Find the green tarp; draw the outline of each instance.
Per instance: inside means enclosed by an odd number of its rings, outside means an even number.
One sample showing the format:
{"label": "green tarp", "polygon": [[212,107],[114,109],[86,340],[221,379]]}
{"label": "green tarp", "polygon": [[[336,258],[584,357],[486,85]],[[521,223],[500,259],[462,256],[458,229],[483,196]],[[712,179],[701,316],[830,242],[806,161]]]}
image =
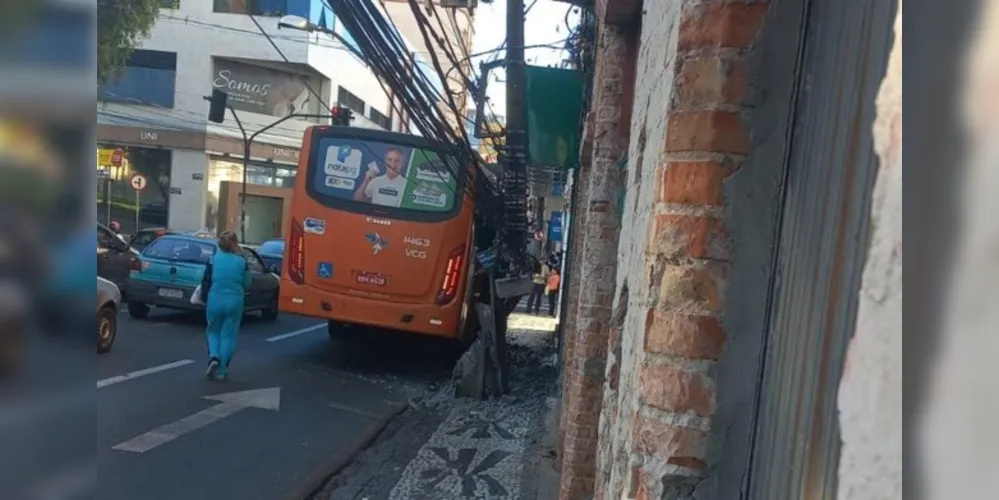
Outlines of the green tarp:
{"label": "green tarp", "polygon": [[584,82],[582,73],[576,70],[526,66],[527,86],[526,92],[527,104],[529,160],[532,165],[554,167],[562,169],[576,168],[578,162],[581,127],[581,114]]}

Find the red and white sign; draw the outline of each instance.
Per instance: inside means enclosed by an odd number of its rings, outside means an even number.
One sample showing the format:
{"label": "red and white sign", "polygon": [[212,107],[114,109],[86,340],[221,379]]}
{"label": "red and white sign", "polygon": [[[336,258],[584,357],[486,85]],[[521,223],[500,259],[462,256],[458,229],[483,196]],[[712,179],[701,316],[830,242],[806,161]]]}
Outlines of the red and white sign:
{"label": "red and white sign", "polygon": [[139,191],[144,190],[147,184],[147,179],[142,174],[136,174],[131,177],[130,181],[130,185],[134,190]]}
{"label": "red and white sign", "polygon": [[111,159],[111,165],[115,167],[119,167],[122,165],[124,158],[124,152],[121,148],[117,148],[112,152]]}

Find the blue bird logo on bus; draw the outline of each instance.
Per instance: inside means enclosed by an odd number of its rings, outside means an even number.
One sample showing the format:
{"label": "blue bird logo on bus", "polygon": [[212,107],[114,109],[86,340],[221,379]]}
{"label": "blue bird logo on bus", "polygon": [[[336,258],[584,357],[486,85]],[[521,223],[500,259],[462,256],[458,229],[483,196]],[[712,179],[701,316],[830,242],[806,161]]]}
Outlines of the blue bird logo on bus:
{"label": "blue bird logo on bus", "polygon": [[373,256],[379,254],[388,244],[388,242],[376,232],[368,232],[364,237],[372,244]]}

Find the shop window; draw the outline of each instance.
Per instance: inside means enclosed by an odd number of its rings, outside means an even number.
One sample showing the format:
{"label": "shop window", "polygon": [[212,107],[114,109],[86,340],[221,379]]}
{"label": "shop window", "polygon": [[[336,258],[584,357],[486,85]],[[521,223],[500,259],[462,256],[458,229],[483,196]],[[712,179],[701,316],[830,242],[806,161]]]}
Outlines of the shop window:
{"label": "shop window", "polygon": [[99,100],[148,105],[170,108],[174,107],[176,79],[177,53],[141,49],[133,52],[121,74],[115,80],[104,85],[99,92]]}
{"label": "shop window", "polygon": [[381,127],[386,130],[391,130],[391,119],[387,116],[374,108],[375,107],[369,107],[369,118],[375,123]]}
{"label": "shop window", "polygon": [[338,94],[338,102],[339,104],[348,108],[357,113],[364,115],[365,113],[365,102],[359,97],[342,87],[339,87]]}
{"label": "shop window", "polygon": [[[100,144],[97,149],[102,150],[124,149],[123,165],[116,167],[105,165],[97,165],[107,173],[98,177],[97,190],[97,209],[98,221],[106,225],[113,221],[118,221],[122,228],[122,233],[133,234],[139,229],[167,226],[169,221],[170,180],[172,155],[170,150],[108,145]],[[136,192],[131,187],[129,181],[136,173],[146,178],[146,186],[137,197]]]}

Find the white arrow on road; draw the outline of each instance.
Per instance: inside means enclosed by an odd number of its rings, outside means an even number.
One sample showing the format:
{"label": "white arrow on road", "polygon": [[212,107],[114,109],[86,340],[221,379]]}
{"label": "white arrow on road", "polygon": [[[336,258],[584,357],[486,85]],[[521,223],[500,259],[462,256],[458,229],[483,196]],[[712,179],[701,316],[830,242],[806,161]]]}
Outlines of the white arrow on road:
{"label": "white arrow on road", "polygon": [[202,398],[222,403],[189,416],[165,425],[117,445],[112,449],[137,453],[144,453],[178,438],[188,433],[209,425],[244,409],[252,407],[275,411],[279,410],[280,402],[280,387],[275,387],[204,396]]}

